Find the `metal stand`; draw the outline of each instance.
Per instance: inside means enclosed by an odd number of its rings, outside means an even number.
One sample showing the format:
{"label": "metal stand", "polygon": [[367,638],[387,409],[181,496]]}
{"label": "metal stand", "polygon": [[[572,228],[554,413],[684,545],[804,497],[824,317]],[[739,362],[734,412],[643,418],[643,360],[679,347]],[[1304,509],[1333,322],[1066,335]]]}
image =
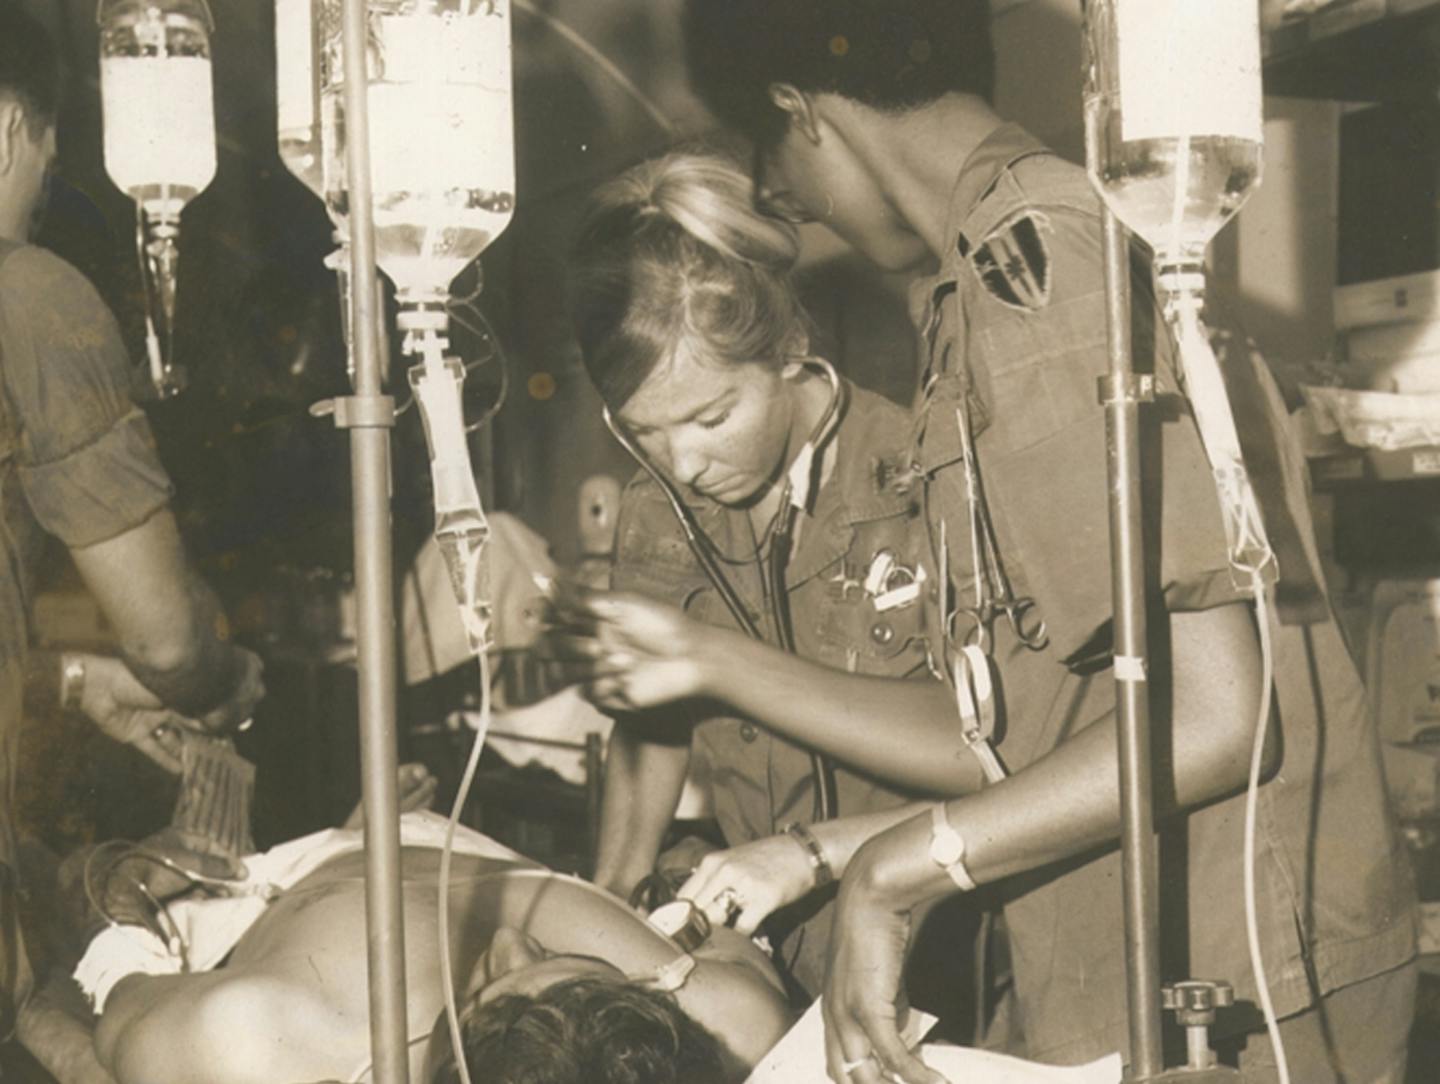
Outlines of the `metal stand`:
{"label": "metal stand", "polygon": [[1123,227],[1107,207],[1102,214],[1110,372],[1099,381],[1099,396],[1106,413],[1109,484],[1118,754],[1120,779],[1122,867],[1130,1047],[1126,1084],[1184,1081],[1194,1084],[1239,1080],[1238,1072],[1216,1065],[1207,1040],[1216,1007],[1233,1002],[1233,990],[1225,983],[1193,982],[1163,989],[1163,1008],[1176,1010],[1187,1031],[1188,1065],[1166,1072],[1164,1066],[1161,1033],[1162,993],[1159,962],[1158,860],[1154,825],[1153,764],[1150,730],[1143,525],[1138,421],[1140,405],[1153,399],[1153,375],[1134,373],[1131,353],[1128,243]]}
{"label": "metal stand", "polygon": [[367,98],[366,0],[343,0],[344,91],[351,246],[351,343],[354,365],[353,396],[335,401],[335,425],[350,430],[357,613],[360,745],[366,853],[366,890],[372,1078],[378,1084],[408,1084],[408,1039],[397,782],[396,666],[390,485],[389,429],[394,426],[394,402],[383,394],[377,299]]}

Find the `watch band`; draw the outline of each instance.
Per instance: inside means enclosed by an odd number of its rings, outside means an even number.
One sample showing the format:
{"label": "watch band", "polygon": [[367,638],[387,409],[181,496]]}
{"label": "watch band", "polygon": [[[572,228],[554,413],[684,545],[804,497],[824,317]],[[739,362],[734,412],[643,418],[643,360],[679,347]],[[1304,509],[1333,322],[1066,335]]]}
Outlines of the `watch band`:
{"label": "watch band", "polygon": [[798,822],[793,822],[785,826],[784,832],[795,840],[807,853],[814,875],[814,884],[817,888],[832,883],[835,879],[834,871],[820,843],[807,826]]}
{"label": "watch band", "polygon": [[944,871],[957,886],[966,892],[975,890],[977,886],[964,864],[965,844],[963,837],[952,827],[948,819],[945,802],[937,802],[932,807],[932,830],[930,856]]}

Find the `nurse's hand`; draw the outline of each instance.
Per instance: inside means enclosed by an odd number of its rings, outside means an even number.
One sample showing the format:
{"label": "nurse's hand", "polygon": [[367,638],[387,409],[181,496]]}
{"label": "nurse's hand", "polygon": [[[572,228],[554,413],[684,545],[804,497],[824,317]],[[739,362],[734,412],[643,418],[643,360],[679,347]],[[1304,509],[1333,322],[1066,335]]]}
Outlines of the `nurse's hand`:
{"label": "nurse's hand", "polygon": [[79,656],[85,667],[85,676],[78,708],[113,740],[132,745],[167,772],[177,774],[181,771],[180,740],[176,732],[180,728],[203,729],[202,724],[164,709],[159,699],[137,680],[122,660],[113,657],[85,654]]}
{"label": "nurse's hand", "polygon": [[831,1079],[839,1084],[874,1084],[891,1079],[911,1084],[945,1084],[945,1078],[931,1070],[907,1049],[900,1035],[908,1009],[901,978],[906,952],[913,931],[914,911],[918,904],[943,893],[950,882],[928,856],[929,817],[918,817],[878,835],[857,852],[843,877],[829,952],[823,1007],[827,1068]]}
{"label": "nurse's hand", "polygon": [[588,676],[582,687],[586,697],[599,706],[622,710],[638,710],[706,694],[706,660],[711,652],[710,639],[718,631],[686,616],[681,610],[638,595],[614,592],[580,592],[568,587],[551,605],[557,622],[548,638],[560,654],[589,661]]}
{"label": "nurse's hand", "polygon": [[213,735],[228,736],[253,719],[255,706],[267,695],[263,680],[263,661],[253,652],[236,644],[234,648],[233,674],[231,689],[225,700],[202,717],[200,722],[204,729]]}
{"label": "nurse's hand", "polygon": [[678,897],[693,901],[716,926],[731,923],[739,933],[751,935],[768,916],[778,909],[804,897],[814,888],[814,871],[807,854],[793,839],[783,835],[762,839],[705,855],[677,893]]}

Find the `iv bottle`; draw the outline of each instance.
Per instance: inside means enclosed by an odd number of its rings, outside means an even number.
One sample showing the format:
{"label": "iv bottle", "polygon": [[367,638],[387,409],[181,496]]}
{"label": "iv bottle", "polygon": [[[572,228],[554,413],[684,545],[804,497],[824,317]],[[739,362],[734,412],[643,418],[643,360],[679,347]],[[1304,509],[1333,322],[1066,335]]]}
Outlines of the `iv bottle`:
{"label": "iv bottle", "polygon": [[137,203],[137,242],[146,279],[146,347],[151,383],[161,399],[176,395],[184,386],[184,371],[173,362],[172,354],[180,214],[186,205],[210,183],[216,173],[216,144],[210,45],[213,22],[205,0],[101,0],[98,12],[104,161],[111,180]]}
{"label": "iv bottle", "polygon": [[1276,570],[1258,502],[1247,473],[1221,370],[1200,317],[1205,286],[1204,258],[1207,245],[1260,183],[1263,139],[1263,111],[1258,4],[1250,0],[1091,0],[1085,10],[1084,101],[1087,167],[1092,183],[1115,216],[1153,248],[1157,282],[1165,298],[1165,316],[1174,334],[1188,399],[1212,470],[1235,583],[1259,591],[1262,577],[1274,578]]}
{"label": "iv bottle", "polygon": [[214,26],[204,0],[103,0],[100,7],[100,75],[104,130],[105,167],[115,184],[138,202],[146,214],[159,223],[176,223],[184,206],[210,183],[216,172],[216,143],[209,36]]}
{"label": "iv bottle", "polygon": [[[443,307],[451,280],[476,258],[510,222],[515,203],[509,0],[368,0],[368,102],[377,263],[395,285],[401,308]],[[349,212],[340,0],[323,0],[321,107],[324,189],[328,208],[338,223],[347,220]]]}
{"label": "iv bottle", "polygon": [[278,152],[287,169],[321,200],[325,197],[317,71],[319,51],[319,25],[314,16],[314,0],[275,0],[275,30]]}
{"label": "iv bottle", "polygon": [[1263,121],[1258,5],[1252,0],[1089,0],[1086,6],[1084,112],[1088,162],[1092,181],[1116,217],[1151,245],[1162,280],[1167,269],[1200,271],[1208,243],[1261,182]]}

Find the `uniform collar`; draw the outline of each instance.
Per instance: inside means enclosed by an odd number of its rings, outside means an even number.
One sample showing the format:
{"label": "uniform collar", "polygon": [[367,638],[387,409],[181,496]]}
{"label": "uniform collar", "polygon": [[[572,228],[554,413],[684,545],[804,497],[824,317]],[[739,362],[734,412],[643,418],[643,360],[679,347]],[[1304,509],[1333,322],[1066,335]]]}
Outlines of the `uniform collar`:
{"label": "uniform collar", "polygon": [[834,466],[815,499],[813,515],[806,517],[788,569],[787,582],[793,589],[848,553],[855,525],[906,513],[916,498],[898,488],[892,481],[903,474],[910,457],[907,432],[896,433],[881,415],[878,399],[866,393],[858,393],[848,381],[843,382],[848,397],[844,416],[827,453],[834,456]]}

